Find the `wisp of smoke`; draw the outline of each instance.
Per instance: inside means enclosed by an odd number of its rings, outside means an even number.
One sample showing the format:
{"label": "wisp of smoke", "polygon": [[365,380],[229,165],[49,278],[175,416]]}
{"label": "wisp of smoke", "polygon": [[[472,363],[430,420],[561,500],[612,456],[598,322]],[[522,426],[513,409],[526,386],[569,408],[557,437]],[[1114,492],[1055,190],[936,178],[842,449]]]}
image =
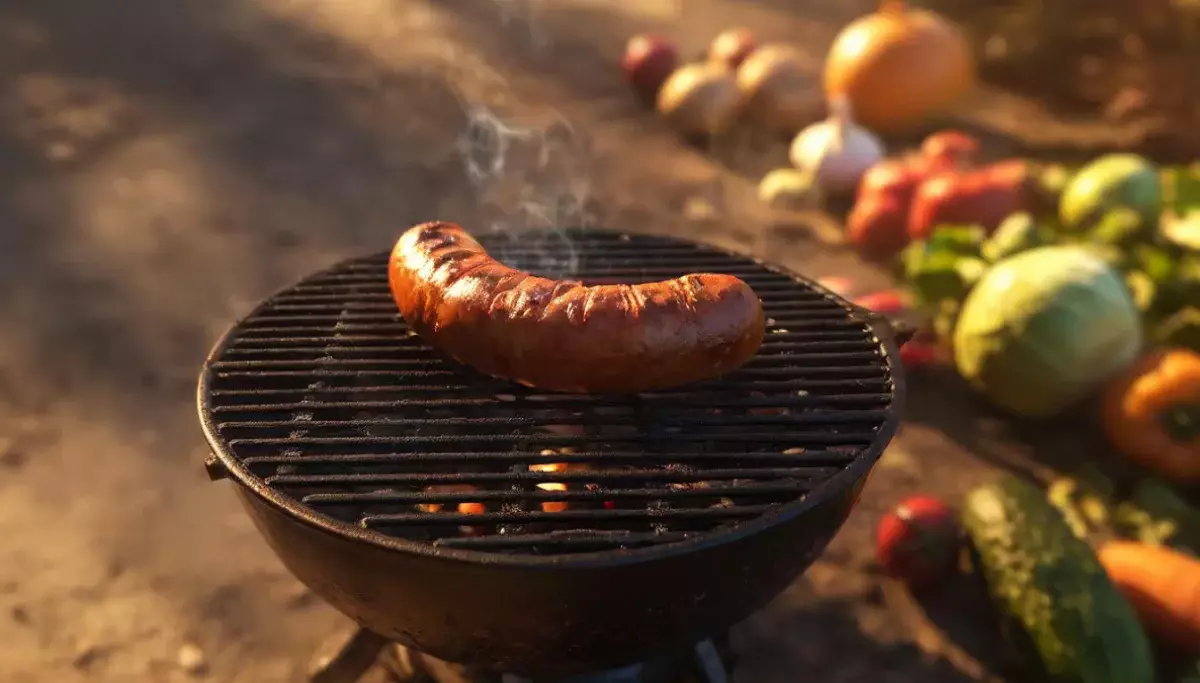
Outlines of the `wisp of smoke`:
{"label": "wisp of smoke", "polygon": [[509,28],[516,28],[522,31],[527,44],[531,48],[540,50],[550,46],[550,37],[535,18],[534,0],[492,0],[498,10],[502,26]]}
{"label": "wisp of smoke", "polygon": [[468,108],[467,124],[456,145],[467,176],[483,205],[493,214],[488,231],[501,238],[503,244],[494,255],[514,267],[551,277],[567,277],[579,272],[580,255],[567,234],[566,228],[585,229],[594,226],[597,220],[589,208],[589,184],[587,176],[587,146],[581,135],[567,122],[560,119],[548,125],[522,125],[502,119],[486,106],[474,105]]}

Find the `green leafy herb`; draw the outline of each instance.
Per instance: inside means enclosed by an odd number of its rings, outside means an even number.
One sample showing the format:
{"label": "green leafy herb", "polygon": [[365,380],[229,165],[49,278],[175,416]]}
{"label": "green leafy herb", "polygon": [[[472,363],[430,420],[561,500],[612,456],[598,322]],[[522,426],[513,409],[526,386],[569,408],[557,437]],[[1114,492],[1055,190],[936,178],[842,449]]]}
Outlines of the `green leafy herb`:
{"label": "green leafy herb", "polygon": [[1147,237],[1149,230],[1145,220],[1139,212],[1129,207],[1120,206],[1108,210],[1099,218],[1089,234],[1090,239],[1096,242],[1118,246],[1125,246],[1137,243]]}
{"label": "green leafy herb", "polygon": [[918,302],[925,306],[936,305],[945,300],[962,300],[986,269],[986,264],[979,256],[984,237],[984,230],[977,226],[943,226],[936,229],[927,240],[911,244],[903,254],[905,280],[909,283]]}
{"label": "green leafy herb", "polygon": [[917,268],[909,274],[910,284],[919,301],[925,304],[933,304],[946,299],[960,300],[965,297],[970,285],[964,278],[958,267],[960,259],[957,255],[946,252],[939,252],[926,255]]}
{"label": "green leafy herb", "polygon": [[997,229],[981,246],[981,255],[988,261],[994,263],[1024,251],[1050,243],[1045,231],[1039,226],[1033,216],[1022,211],[1006,218]]}
{"label": "green leafy herb", "polygon": [[935,228],[927,241],[931,249],[935,251],[944,251],[957,254],[975,256],[979,254],[986,235],[985,231],[981,226],[973,225],[948,225]]}

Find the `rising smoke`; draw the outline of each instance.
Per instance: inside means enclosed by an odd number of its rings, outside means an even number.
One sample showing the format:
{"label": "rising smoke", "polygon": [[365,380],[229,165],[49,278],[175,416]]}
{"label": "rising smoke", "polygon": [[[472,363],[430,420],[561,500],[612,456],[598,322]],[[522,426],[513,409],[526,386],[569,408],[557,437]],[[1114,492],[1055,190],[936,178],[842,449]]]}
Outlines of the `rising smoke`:
{"label": "rising smoke", "polygon": [[[579,254],[566,230],[595,228],[599,221],[591,195],[589,142],[581,130],[556,111],[527,121],[499,115],[490,105],[479,102],[465,103],[466,123],[454,146],[476,198],[487,214],[485,231],[502,243],[494,255],[510,265],[550,277],[567,277],[576,274],[581,266]],[[542,51],[550,45],[549,35],[538,23],[530,0],[493,0],[503,25],[531,51]]]}

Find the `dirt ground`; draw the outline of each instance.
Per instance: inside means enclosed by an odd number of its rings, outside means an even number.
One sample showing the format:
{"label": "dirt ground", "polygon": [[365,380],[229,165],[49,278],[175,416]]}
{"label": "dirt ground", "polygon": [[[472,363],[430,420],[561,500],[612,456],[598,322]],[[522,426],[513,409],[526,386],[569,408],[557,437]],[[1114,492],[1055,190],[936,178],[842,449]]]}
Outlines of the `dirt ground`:
{"label": "dirt ground", "polygon": [[[343,257],[386,248],[404,226],[433,218],[514,226],[572,222],[693,236],[822,275],[857,268],[849,256],[821,245],[804,224],[762,214],[751,205],[754,177],[732,171],[677,141],[631,101],[614,67],[625,38],[637,30],[661,31],[697,52],[718,29],[735,22],[810,49],[815,67],[837,27],[868,3],[827,0],[340,0],[9,0],[0,11],[0,406],[0,682],[22,683],[223,681],[253,683],[299,680],[325,638],[348,623],[286,574],[237,505],[227,484],[209,484],[201,466],[206,451],[195,416],[195,378],[205,354],[221,332],[263,296]],[[917,378],[907,422],[842,535],[804,579],[738,632],[742,681],[980,681],[991,676],[970,648],[950,644],[904,597],[869,574],[870,531],[880,511],[918,488],[954,496],[999,468],[1023,467],[1049,453],[1078,451],[1071,424],[1048,430],[1034,450],[952,384]],[[1001,93],[982,93],[975,102],[975,120],[1051,148],[1118,140],[1121,130],[1055,123],[1035,105]],[[554,179],[534,177],[519,151],[551,147],[562,162]],[[497,141],[514,143],[503,168],[487,166]],[[542,194],[516,198],[510,190],[524,183]],[[475,173],[484,167],[502,172],[485,184]]]}

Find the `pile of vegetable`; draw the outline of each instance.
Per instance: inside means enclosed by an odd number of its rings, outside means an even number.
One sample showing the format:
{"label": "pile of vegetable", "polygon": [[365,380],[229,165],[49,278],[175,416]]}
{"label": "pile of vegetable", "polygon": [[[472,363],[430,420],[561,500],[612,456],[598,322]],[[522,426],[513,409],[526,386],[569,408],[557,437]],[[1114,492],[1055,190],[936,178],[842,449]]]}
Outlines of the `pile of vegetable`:
{"label": "pile of vegetable", "polygon": [[791,136],[812,118],[819,105],[820,97],[809,76],[804,56],[795,48],[785,44],[758,45],[753,32],[739,27],[723,32],[714,39],[701,59],[681,64],[678,48],[661,36],[637,35],[628,42],[622,62],[626,80],[644,103],[652,105],[672,128],[688,138],[707,138],[723,135],[739,123],[752,124],[775,134]]}
{"label": "pile of vegetable", "polygon": [[943,353],[967,381],[998,408],[1022,418],[1050,418],[1069,410],[1091,397],[1104,396],[1098,419],[1113,446],[1132,461],[1178,481],[1200,482],[1200,173],[1195,169],[1160,169],[1136,155],[1116,154],[1100,158],[1074,172],[1021,160],[981,163],[978,141],[956,130],[930,135],[915,154],[879,160],[862,175],[846,226],[847,240],[864,258],[891,264]]}
{"label": "pile of vegetable", "polygon": [[[962,31],[938,14],[895,0],[882,0],[879,9],[848,24],[836,38],[823,64],[812,64],[803,51],[784,43],[760,44],[750,30],[732,27],[715,38],[701,59],[681,65],[679,49],[661,36],[639,35],[629,41],[621,64],[627,81],[645,104],[652,105],[673,129],[692,140],[720,137],[741,124],[791,141],[790,158],[794,168],[778,169],[765,177],[759,191],[765,203],[789,209],[810,200],[852,194],[864,172],[882,158],[885,150],[876,135],[909,131],[946,112],[974,85],[976,67]],[[822,109],[830,113],[827,120],[819,121]]]}
{"label": "pile of vegetable", "polygon": [[1200,667],[1200,512],[1159,480],[1145,479],[1119,496],[1109,480],[1094,471],[1053,482],[1048,492],[1010,475],[968,492],[959,511],[928,495],[911,498],[883,517],[878,528],[878,557],[881,570],[916,590],[930,591],[949,584],[957,572],[966,571],[990,598],[1000,622],[995,625],[1025,669],[1020,680],[1050,680],[1077,683],[1153,683],[1160,680],[1193,683]]}

